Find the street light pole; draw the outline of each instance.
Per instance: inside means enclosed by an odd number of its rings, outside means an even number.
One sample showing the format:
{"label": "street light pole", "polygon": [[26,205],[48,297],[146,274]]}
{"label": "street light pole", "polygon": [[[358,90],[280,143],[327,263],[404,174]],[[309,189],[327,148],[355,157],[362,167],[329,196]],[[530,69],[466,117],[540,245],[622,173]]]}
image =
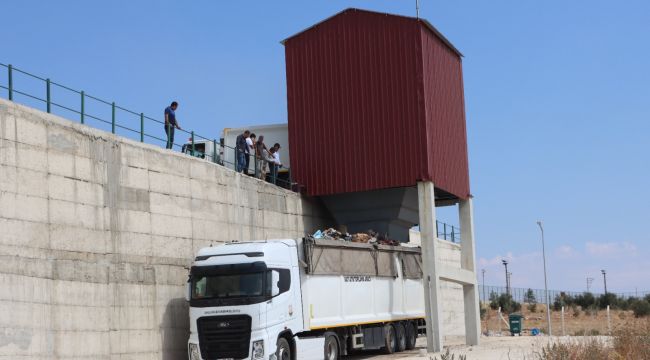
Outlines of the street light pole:
{"label": "street light pole", "polygon": [[548,295],[547,276],[546,266],[545,251],[544,229],[541,221],[536,221],[541,231],[541,234],[543,253],[544,279],[545,283],[545,295],[547,307],[547,316],[548,332],[549,336],[552,336],[552,329],[550,311],[550,300]]}
{"label": "street light pole", "polygon": [[506,292],[509,296],[510,292],[510,290],[508,278],[508,271],[507,267],[508,263],[506,260],[502,260],[502,264],[504,265],[505,269],[505,273],[506,279],[505,277],[506,283]]}
{"label": "street light pole", "polygon": [[606,296],[607,294],[607,289],[606,276],[606,272],[605,270],[601,270],[602,276],[603,274],[604,284],[604,290]]}

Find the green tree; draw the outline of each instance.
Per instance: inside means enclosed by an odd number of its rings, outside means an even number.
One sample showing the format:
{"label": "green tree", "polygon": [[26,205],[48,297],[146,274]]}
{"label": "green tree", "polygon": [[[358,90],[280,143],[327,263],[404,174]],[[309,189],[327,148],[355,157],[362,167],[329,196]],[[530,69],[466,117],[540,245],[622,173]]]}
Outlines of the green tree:
{"label": "green tree", "polygon": [[598,305],[601,309],[605,309],[608,305],[611,308],[617,308],[619,300],[617,295],[612,293],[608,293],[606,294],[602,294],[598,299]]}
{"label": "green tree", "polygon": [[578,305],[584,310],[596,304],[596,299],[592,293],[590,292],[584,292],[584,293],[575,297],[575,301],[577,305]]}
{"label": "green tree", "polygon": [[490,307],[493,309],[497,309],[500,307],[503,312],[508,313],[516,312],[521,310],[521,304],[513,300],[512,295],[504,293],[498,296],[495,293],[493,297],[491,294],[491,300]]}
{"label": "green tree", "polygon": [[530,287],[526,292],[524,296],[524,302],[527,303],[532,304],[536,304],[537,302],[536,297],[533,290]]}

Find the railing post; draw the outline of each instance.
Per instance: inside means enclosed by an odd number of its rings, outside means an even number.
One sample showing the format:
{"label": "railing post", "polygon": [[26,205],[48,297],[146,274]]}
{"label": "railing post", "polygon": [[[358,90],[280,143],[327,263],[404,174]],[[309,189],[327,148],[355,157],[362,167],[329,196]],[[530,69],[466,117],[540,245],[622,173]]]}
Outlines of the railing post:
{"label": "railing post", "polygon": [[49,78],[47,79],[46,80],[46,101],[47,113],[51,113],[51,82]]}
{"label": "railing post", "polygon": [[8,99],[11,101],[13,101],[13,78],[12,73],[13,75],[13,69],[11,64],[9,64],[8,67]]}
{"label": "railing post", "polygon": [[213,139],[213,162],[216,163],[217,163],[217,150],[216,139]]}
{"label": "railing post", "polygon": [[80,92],[81,98],[81,103],[80,120],[81,124],[84,124],[85,105],[85,95],[84,91],[82,91]]}
{"label": "railing post", "polygon": [[447,240],[447,235],[446,228],[447,224],[443,222],[443,236],[444,240]]}
{"label": "railing post", "polygon": [[275,162],[271,163],[270,162],[270,167],[271,165],[273,169],[272,173],[273,177],[273,184],[276,185],[277,185],[277,180],[278,170],[279,170],[275,163]]}
{"label": "railing post", "polygon": [[143,142],[144,142],[144,115],[142,112],[140,115],[140,141]]}
{"label": "railing post", "polygon": [[255,146],[255,150],[253,158],[254,158],[254,177],[259,178],[260,174],[259,173],[260,169],[258,167],[258,156],[256,152],[257,152],[257,146]]}
{"label": "railing post", "polygon": [[112,118],[111,123],[112,133],[115,134],[115,121],[116,109],[115,102],[112,102]]}
{"label": "railing post", "polygon": [[191,134],[191,156],[195,156],[195,145],[194,132],[192,129]]}
{"label": "railing post", "polygon": [[293,186],[292,179],[291,170],[289,167],[288,172],[289,186],[289,190],[293,191]]}

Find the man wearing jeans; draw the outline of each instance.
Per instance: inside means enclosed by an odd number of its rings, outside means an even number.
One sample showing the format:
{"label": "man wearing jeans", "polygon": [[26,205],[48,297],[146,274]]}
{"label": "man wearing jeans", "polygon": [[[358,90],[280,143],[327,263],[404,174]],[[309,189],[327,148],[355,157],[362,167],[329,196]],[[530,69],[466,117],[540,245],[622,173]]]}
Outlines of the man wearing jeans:
{"label": "man wearing jeans", "polygon": [[170,106],[166,108],[164,112],[165,122],[165,132],[167,136],[167,140],[166,149],[172,149],[173,145],[174,137],[174,132],[175,128],[181,129],[176,120],[175,113],[176,108],[177,110],[178,104],[176,101],[173,101]]}
{"label": "man wearing jeans", "polygon": [[236,153],[236,172],[243,172],[246,165],[246,158],[249,151],[247,141],[250,135],[250,131],[246,130],[244,133],[237,136],[236,141],[235,149]]}

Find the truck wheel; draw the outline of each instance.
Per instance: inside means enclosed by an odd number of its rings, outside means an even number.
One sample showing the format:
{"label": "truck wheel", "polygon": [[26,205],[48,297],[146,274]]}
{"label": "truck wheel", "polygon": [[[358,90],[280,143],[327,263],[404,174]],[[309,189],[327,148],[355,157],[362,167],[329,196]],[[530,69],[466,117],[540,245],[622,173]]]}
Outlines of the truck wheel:
{"label": "truck wheel", "polygon": [[395,352],[396,348],[396,336],[394,327],[390,324],[386,324],[384,328],[385,343],[384,348],[384,352],[387,354],[392,354]]}
{"label": "truck wheel", "polygon": [[417,336],[413,322],[409,321],[408,323],[407,321],[405,328],[406,346],[406,350],[411,350],[415,348],[416,344]]}
{"label": "truck wheel", "polygon": [[285,338],[282,337],[278,339],[277,344],[276,356],[278,360],[291,360],[291,351],[290,346],[288,342]]}
{"label": "truck wheel", "polygon": [[406,348],[406,342],[405,329],[403,324],[401,323],[395,323],[394,326],[396,334],[396,352],[401,352],[405,350]]}
{"label": "truck wheel", "polygon": [[339,360],[340,351],[336,334],[332,333],[333,332],[329,332],[325,334],[324,351],[324,360]]}

